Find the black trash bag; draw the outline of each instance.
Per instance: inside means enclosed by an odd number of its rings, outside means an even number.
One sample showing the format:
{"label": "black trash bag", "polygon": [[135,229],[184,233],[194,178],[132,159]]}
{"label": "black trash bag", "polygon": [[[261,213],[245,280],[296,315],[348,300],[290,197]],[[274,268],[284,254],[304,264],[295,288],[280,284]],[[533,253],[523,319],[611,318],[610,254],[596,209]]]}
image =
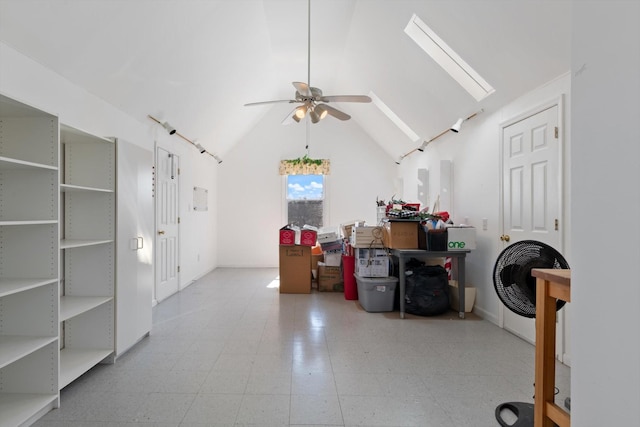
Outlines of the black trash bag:
{"label": "black trash bag", "polygon": [[405,281],[406,286],[405,293],[405,312],[411,314],[423,316],[432,316],[442,314],[449,310],[448,279],[447,271],[442,266],[436,265],[434,266],[419,266],[412,269],[410,274],[407,270]]}

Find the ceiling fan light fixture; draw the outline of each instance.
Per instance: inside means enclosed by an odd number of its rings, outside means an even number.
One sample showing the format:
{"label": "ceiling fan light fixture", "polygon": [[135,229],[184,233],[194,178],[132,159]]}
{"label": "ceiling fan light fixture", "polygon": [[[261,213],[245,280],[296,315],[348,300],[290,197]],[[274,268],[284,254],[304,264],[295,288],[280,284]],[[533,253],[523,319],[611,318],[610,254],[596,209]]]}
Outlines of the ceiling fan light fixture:
{"label": "ceiling fan light fixture", "polygon": [[312,122],[314,124],[319,122],[321,118],[319,114],[314,110],[316,109],[310,109],[309,114],[310,117]]}
{"label": "ceiling fan light fixture", "polygon": [[314,112],[318,114],[320,120],[324,118],[328,115],[328,111],[326,107],[322,104],[318,104],[314,109]]}
{"label": "ceiling fan light fixture", "polygon": [[306,116],[307,111],[307,107],[304,105],[296,108],[294,114],[294,119],[298,119],[296,121],[298,122]]}

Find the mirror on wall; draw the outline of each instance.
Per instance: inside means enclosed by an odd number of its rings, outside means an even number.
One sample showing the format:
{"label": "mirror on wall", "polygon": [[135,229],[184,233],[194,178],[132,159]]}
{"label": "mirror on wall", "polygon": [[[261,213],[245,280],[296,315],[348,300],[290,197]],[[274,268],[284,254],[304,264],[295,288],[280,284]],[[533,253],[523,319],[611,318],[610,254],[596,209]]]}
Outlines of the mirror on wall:
{"label": "mirror on wall", "polygon": [[429,206],[429,173],[428,169],[424,168],[419,168],[417,171],[417,198],[421,205],[421,209],[425,207]]}
{"label": "mirror on wall", "polygon": [[440,174],[439,197],[439,211],[446,211],[452,214],[452,193],[453,189],[452,186],[452,160],[440,160]]}

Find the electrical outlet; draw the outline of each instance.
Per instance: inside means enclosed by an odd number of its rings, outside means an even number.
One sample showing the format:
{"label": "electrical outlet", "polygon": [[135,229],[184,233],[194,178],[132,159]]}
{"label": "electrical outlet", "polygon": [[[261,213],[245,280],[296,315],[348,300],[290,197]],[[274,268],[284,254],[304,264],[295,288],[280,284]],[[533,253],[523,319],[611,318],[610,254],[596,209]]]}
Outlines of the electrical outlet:
{"label": "electrical outlet", "polygon": [[488,220],[487,218],[483,218],[482,221],[482,227],[483,231],[486,231],[488,228]]}

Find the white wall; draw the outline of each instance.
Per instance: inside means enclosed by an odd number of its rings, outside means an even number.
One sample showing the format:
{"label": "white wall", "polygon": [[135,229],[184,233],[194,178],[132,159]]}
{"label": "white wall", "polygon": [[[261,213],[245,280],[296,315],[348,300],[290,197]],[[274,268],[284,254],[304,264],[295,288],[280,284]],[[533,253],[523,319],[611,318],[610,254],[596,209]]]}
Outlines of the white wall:
{"label": "white wall", "polygon": [[573,2],[572,68],[573,124],[572,179],[574,183],[572,201],[572,325],[572,426],[637,426],[640,421],[640,232],[640,129],[638,123],[640,116],[640,1],[610,1],[606,2]]}
{"label": "white wall", "polygon": [[[565,130],[563,137],[565,157],[564,175],[565,183],[565,213],[569,208],[570,185],[568,171],[571,134],[567,117],[570,110],[570,75],[566,74],[515,100],[497,111],[487,111],[465,122],[459,133],[449,132],[427,146],[423,153],[417,152],[402,160],[400,173],[404,183],[404,200],[417,200],[417,168],[429,169],[429,205],[433,206],[439,192],[440,182],[440,160],[452,160],[452,205],[450,211],[454,223],[466,223],[477,228],[477,248],[466,257],[467,284],[478,288],[474,311],[484,318],[498,324],[501,305],[493,286],[492,272],[495,261],[501,250],[506,246],[499,238],[502,232],[500,221],[500,182],[501,178],[500,153],[500,139],[501,123],[530,111],[552,100],[564,98]],[[566,244],[559,249],[570,263],[570,245]],[[562,221],[567,223],[563,233],[566,237],[570,232],[570,223]],[[487,231],[482,230],[482,221],[487,218]]]}
{"label": "white wall", "polygon": [[[153,151],[155,140],[159,145],[180,153],[182,160],[181,196],[180,213],[182,218],[180,263],[181,267],[180,283],[183,287],[210,270],[216,267],[217,260],[216,231],[216,185],[217,163],[209,156],[202,156],[191,146],[176,137],[171,137],[158,125],[146,117],[133,117],[128,115],[11,48],[0,41],[0,93],[58,116],[61,123],[101,136],[113,136],[130,142]],[[210,210],[206,213],[194,213],[189,207],[193,185],[208,188]],[[201,239],[203,232],[212,239]],[[196,261],[199,253],[200,261]]]}
{"label": "white wall", "polygon": [[[256,127],[226,155],[220,168],[218,194],[219,198],[219,266],[274,267],[278,265],[278,230],[287,222],[284,187],[284,178],[277,174],[280,160],[302,157],[305,153],[306,135],[306,122],[284,126],[280,124],[283,118],[282,107],[273,107]],[[330,117],[310,127],[310,157],[331,159],[331,172],[326,181],[326,226],[338,226],[344,222],[359,218],[373,224],[376,220],[376,197],[387,200],[393,195],[397,167],[394,161],[368,137],[354,121],[342,122]]]}

